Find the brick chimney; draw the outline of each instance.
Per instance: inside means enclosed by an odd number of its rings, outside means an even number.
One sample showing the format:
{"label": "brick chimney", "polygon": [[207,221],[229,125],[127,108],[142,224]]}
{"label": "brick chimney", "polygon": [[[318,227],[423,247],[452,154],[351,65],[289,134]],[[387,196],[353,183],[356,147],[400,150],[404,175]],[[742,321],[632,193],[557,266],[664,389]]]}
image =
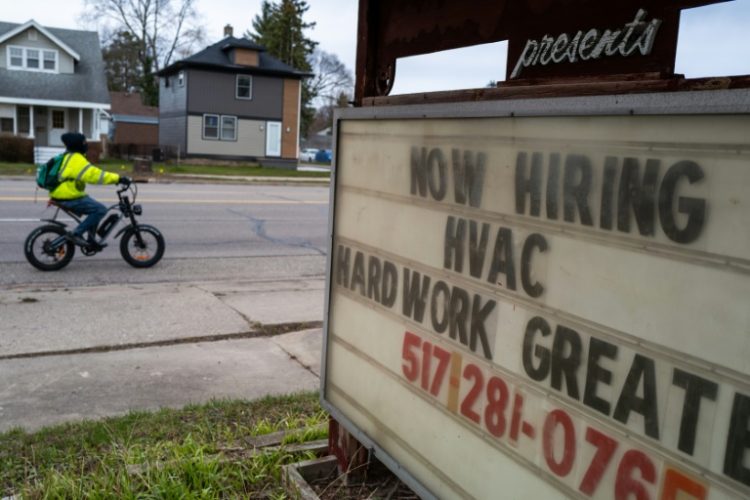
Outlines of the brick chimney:
{"label": "brick chimney", "polygon": [[232,25],[228,24],[224,27],[224,37],[232,37],[233,35],[233,29]]}

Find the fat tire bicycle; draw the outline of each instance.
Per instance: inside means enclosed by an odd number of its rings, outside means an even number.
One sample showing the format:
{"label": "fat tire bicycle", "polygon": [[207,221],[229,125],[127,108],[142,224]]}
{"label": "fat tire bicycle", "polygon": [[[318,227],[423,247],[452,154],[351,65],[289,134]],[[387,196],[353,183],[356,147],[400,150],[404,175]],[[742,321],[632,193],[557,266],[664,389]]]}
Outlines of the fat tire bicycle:
{"label": "fat tire bicycle", "polygon": [[47,202],[48,207],[57,207],[54,216],[50,219],[40,219],[48,224],[35,228],[27,237],[24,247],[25,256],[31,265],[42,271],[54,271],[62,269],[73,259],[77,245],[85,256],[93,256],[105,248],[104,243],[119,223],[124,220],[129,223],[114,234],[114,238],[121,237],[119,246],[121,255],[126,262],[135,268],[149,268],[159,262],[165,252],[165,241],[159,230],[152,226],[138,223],[135,217],[142,215],[142,206],[135,203],[137,196],[137,187],[135,182],[117,189],[118,202],[107,208],[107,212],[94,233],[100,238],[94,244],[78,245],[74,242],[74,237],[64,222],[56,220],[61,210],[72,218],[78,226],[83,218],[51,199]]}

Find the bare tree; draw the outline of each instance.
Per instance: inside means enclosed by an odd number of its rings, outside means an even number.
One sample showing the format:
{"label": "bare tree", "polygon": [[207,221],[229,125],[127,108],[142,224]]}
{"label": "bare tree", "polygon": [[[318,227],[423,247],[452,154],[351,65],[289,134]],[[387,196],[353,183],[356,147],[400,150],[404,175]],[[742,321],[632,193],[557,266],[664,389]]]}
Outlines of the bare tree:
{"label": "bare tree", "polygon": [[311,89],[316,98],[319,107],[326,106],[330,106],[337,101],[339,101],[342,93],[347,94],[352,94],[354,80],[351,72],[335,54],[330,53],[320,50],[316,50],[311,57],[311,65],[315,74],[311,84]]}
{"label": "bare tree", "polygon": [[106,46],[108,33],[130,32],[139,47],[138,56],[144,80],[142,86],[144,97],[153,105],[158,99],[158,90],[154,74],[171,63],[174,56],[187,54],[195,44],[202,43],[205,36],[204,29],[197,24],[198,18],[194,5],[196,0],[85,0],[86,11],[82,18],[87,22],[97,26],[101,29]]}

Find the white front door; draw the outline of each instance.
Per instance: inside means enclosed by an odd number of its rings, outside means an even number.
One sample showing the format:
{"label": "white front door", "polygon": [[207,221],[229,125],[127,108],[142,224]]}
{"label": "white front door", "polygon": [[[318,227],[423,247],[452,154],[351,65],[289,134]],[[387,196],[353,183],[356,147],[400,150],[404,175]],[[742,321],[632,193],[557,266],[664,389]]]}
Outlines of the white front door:
{"label": "white front door", "polygon": [[279,122],[267,122],[266,149],[266,157],[277,157],[281,156],[281,132],[282,124]]}
{"label": "white front door", "polygon": [[61,137],[66,131],[66,113],[65,109],[59,109],[51,108],[49,115],[49,131],[48,142],[50,146],[59,146],[63,145]]}

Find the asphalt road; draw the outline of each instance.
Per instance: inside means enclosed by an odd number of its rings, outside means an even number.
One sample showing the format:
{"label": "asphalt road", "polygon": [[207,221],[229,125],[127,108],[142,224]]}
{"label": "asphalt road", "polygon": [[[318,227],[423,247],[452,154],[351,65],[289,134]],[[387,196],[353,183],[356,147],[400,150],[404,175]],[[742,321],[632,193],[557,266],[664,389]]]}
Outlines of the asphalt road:
{"label": "asphalt road", "polygon": [[[159,227],[166,239],[166,256],[153,269],[134,269],[120,257],[117,239],[99,255],[87,258],[78,252],[69,266],[58,272],[40,272],[26,262],[22,246],[29,231],[54,214],[41,190],[35,204],[33,181],[0,179],[0,432],[19,426],[29,430],[60,422],[204,402],[214,398],[250,398],[316,389],[319,385],[322,333],[318,326],[323,317],[326,240],[330,192],[326,186],[297,186],[190,184],[139,184],[138,202],[144,206],[141,221]],[[90,186],[90,193],[104,203],[115,202],[114,186]],[[294,331],[280,336],[275,331]]]}
{"label": "asphalt road", "polygon": [[[164,260],[152,269],[138,270],[131,268],[119,255],[118,240],[109,240],[109,247],[94,257],[85,257],[79,251],[69,266],[62,271],[45,273],[36,270],[27,263],[23,254],[23,243],[29,232],[40,223],[38,219],[51,217],[55,210],[46,207],[46,192],[40,190],[35,201],[35,187],[30,180],[0,180],[0,286],[23,286],[35,284],[77,286],[134,283],[148,283],[299,278],[324,277],[329,189],[323,186],[301,186],[201,184],[139,184],[138,203],[142,204],[144,212],[140,220],[159,228],[165,236],[166,250]],[[89,193],[107,205],[115,200],[114,186],[88,186]]]}

